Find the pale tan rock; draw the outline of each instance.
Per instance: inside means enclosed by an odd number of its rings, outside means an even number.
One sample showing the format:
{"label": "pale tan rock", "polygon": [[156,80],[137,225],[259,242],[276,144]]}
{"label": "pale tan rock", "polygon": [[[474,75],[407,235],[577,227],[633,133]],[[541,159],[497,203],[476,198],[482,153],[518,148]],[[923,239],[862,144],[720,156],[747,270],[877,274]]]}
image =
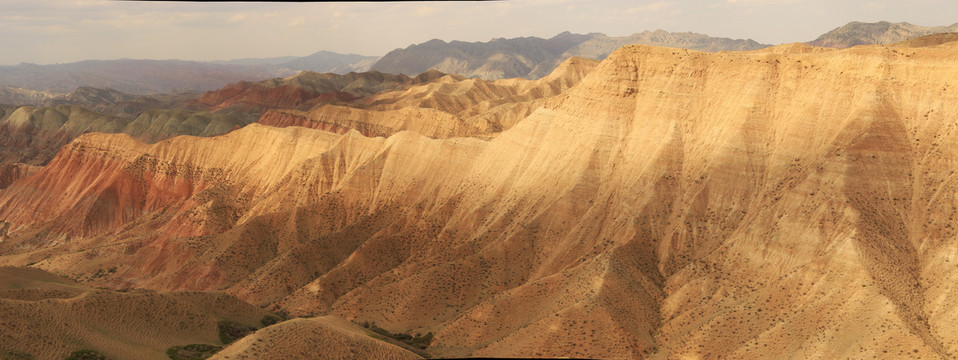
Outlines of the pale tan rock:
{"label": "pale tan rock", "polygon": [[[354,322],[373,321],[391,332],[435,332],[429,352],[442,356],[575,356],[601,358],[953,358],[957,352],[956,236],[958,119],[958,44],[948,43],[929,47],[863,46],[834,51],[793,44],[745,53],[709,53],[631,45],[618,50],[575,85],[543,101],[531,113],[494,137],[436,137],[400,130],[385,138],[369,138],[353,130],[341,135],[315,129],[250,126],[223,136],[207,139],[180,137],[148,146],[119,135],[87,135],[72,143],[50,166],[0,192],[0,218],[11,224],[10,240],[0,243],[3,263],[27,264],[83,276],[96,261],[115,261],[122,270],[104,283],[162,289],[224,289],[254,304],[274,306],[299,315],[335,315]],[[141,192],[115,191],[131,199],[113,202],[106,189],[124,178],[149,179]],[[90,214],[91,204],[125,204],[105,219],[61,214]],[[89,260],[75,250],[96,248],[97,256]],[[27,206],[45,217],[19,216]]]}

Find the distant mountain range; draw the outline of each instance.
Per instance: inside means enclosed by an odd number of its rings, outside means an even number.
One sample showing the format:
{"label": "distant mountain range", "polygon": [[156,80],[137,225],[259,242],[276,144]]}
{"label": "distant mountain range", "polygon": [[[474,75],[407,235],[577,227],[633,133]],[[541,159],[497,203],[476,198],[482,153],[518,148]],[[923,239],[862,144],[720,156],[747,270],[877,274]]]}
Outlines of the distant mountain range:
{"label": "distant mountain range", "polygon": [[252,58],[218,61],[212,62],[217,64],[255,66],[262,66],[274,72],[276,76],[285,76],[284,72],[310,71],[320,73],[345,74],[351,72],[366,72],[381,57],[375,56],[366,56],[354,54],[343,54],[327,51],[320,51],[303,57],[289,56],[266,58]]}
{"label": "distant mountain range", "polygon": [[537,78],[547,75],[560,63],[571,56],[577,56],[594,59],[603,59],[619,47],[630,44],[638,44],[685,48],[702,51],[753,50],[770,46],[750,40],[736,40],[725,38],[716,38],[694,33],[672,33],[660,30],[639,33],[623,37],[612,37],[599,33],[592,33],[584,35],[563,32],[551,38],[526,37],[509,39],[494,39],[488,42],[472,42],[453,41],[448,43],[437,39],[389,52],[372,66],[372,70],[389,73],[416,74],[431,69],[489,80],[514,77]]}
{"label": "distant mountain range", "polygon": [[70,92],[79,87],[86,86],[101,88],[110,88],[123,92],[134,94],[165,93],[173,91],[197,90],[201,91],[212,90],[233,82],[252,79],[259,80],[272,77],[271,73],[261,68],[235,65],[228,65],[176,60],[122,60],[92,60],[73,63],[48,65],[24,64],[9,66],[0,66],[0,86],[64,93]]}
{"label": "distant mountain range", "polygon": [[[582,35],[565,32],[549,39],[530,37],[507,39],[494,39],[488,42],[472,42],[432,40],[389,52],[374,64],[370,69],[388,73],[417,74],[430,69],[484,79],[493,79],[519,77],[535,79],[546,75],[565,59],[574,56],[601,60],[620,47],[631,44],[671,47],[710,52],[755,50],[770,46],[750,39],[729,39],[688,32],[681,33],[657,30],[638,33],[628,36],[612,37],[599,33]],[[958,31],[958,24],[947,26],[920,26],[907,23],[892,23],[884,21],[875,23],[852,22],[828,32],[806,44],[817,46],[839,48],[871,44],[890,44],[925,35]]]}
{"label": "distant mountain range", "polygon": [[851,22],[826,33],[807,43],[814,46],[837,48],[844,48],[858,45],[879,44],[888,44],[895,43],[921,36],[940,33],[958,32],[958,23],[948,26],[923,26],[915,25],[905,22],[894,23],[883,21],[874,23]]}
{"label": "distant mountain range", "polygon": [[525,37],[509,39],[494,39],[488,42],[467,42],[457,41],[447,42],[437,39],[389,52],[372,66],[372,70],[388,73],[403,74],[417,74],[432,69],[447,73],[452,73],[489,80],[498,78],[529,77],[533,73],[548,74],[544,67],[554,67],[554,62],[569,49],[592,38],[598,34],[581,35],[565,32],[549,39],[534,37]]}
{"label": "distant mountain range", "polygon": [[[792,43],[754,51],[713,53],[640,45],[623,46],[600,62],[573,56],[542,79],[485,80],[431,71],[415,78],[380,73],[333,75],[306,72],[287,78],[236,84],[198,97],[194,109],[151,109],[134,119],[104,115],[76,105],[0,109],[0,166],[0,358],[64,359],[75,349],[92,349],[112,359],[190,358],[194,343],[225,347],[210,359],[283,359],[322,356],[352,358],[410,358],[370,341],[389,337],[435,358],[897,358],[948,359],[957,354],[955,237],[958,142],[953,123],[958,114],[958,92],[953,89],[958,47],[953,34],[936,34],[892,44],[836,50]],[[69,97],[69,101],[132,101],[122,93],[84,89]],[[539,44],[537,56],[570,52],[568,39]],[[267,327],[233,342],[261,324]]]}
{"label": "distant mountain range", "polygon": [[300,71],[312,71],[322,73],[364,72],[379,58],[352,54],[339,54],[326,51],[321,51],[304,57],[283,57],[206,62],[171,60],[92,60],[73,63],[47,65],[25,64],[0,67],[0,104],[38,104],[81,87],[108,89],[135,95],[210,91],[241,81],[254,81],[294,75]]}
{"label": "distant mountain range", "polygon": [[[620,47],[635,44],[681,48],[708,52],[754,50],[770,46],[750,39],[729,39],[688,32],[671,32],[657,30],[637,33],[629,36],[615,37],[599,33],[579,34],[564,32],[548,39],[535,37],[499,38],[484,42],[445,41],[436,39],[392,51],[382,57],[320,51],[303,57],[288,56],[201,62],[173,60],[94,60],[65,64],[46,65],[24,64],[0,67],[0,104],[21,105],[51,104],[51,99],[64,96],[80,87],[108,89],[134,95],[198,92],[214,90],[233,83],[292,76],[301,71],[342,74],[375,70],[383,73],[413,75],[433,69],[446,73],[489,80],[518,77],[536,79],[547,75],[563,61],[573,56],[601,60]],[[907,23],[883,22],[873,23],[851,22],[822,35],[806,44],[817,46],[840,48],[858,45],[894,43],[924,35],[958,31],[958,24],[947,26],[920,26]]]}
{"label": "distant mountain range", "polygon": [[353,54],[342,54],[326,51],[320,51],[307,56],[296,58],[280,65],[296,71],[311,71],[319,73],[326,73],[345,74],[351,72],[364,72],[370,70],[370,67],[381,57],[375,56],[365,56]]}

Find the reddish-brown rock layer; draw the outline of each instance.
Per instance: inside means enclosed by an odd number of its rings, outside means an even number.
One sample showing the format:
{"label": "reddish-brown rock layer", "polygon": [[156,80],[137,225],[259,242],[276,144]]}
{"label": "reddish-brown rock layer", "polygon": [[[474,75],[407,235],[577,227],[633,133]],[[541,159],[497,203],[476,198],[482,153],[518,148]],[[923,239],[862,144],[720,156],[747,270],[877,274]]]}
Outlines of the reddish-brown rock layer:
{"label": "reddish-brown rock layer", "polygon": [[273,108],[296,108],[304,104],[308,101],[317,98],[320,94],[289,85],[282,85],[272,88],[254,83],[241,82],[229,85],[221,89],[203,94],[196,102],[214,111],[229,107],[236,107],[243,111],[259,112]]}
{"label": "reddish-brown rock layer", "polygon": [[[339,134],[344,134],[352,128],[329,122],[323,122],[311,120],[308,113],[296,111],[282,110],[270,110],[257,120],[257,123],[270,126],[281,128],[292,126],[296,126],[314,129],[317,129]],[[373,136],[373,134],[365,133],[361,130],[357,130],[365,136]]]}
{"label": "reddish-brown rock layer", "polygon": [[[255,304],[283,308],[295,314],[334,314],[353,321],[371,321],[393,332],[435,332],[429,351],[442,356],[568,356],[610,358],[773,358],[953,357],[958,351],[957,280],[958,231],[952,226],[958,200],[958,133],[952,120],[958,116],[956,44],[919,48],[870,46],[835,51],[792,45],[754,52],[713,54],[632,45],[617,51],[572,87],[545,100],[528,115],[491,139],[436,135],[461,122],[449,112],[416,106],[383,111],[325,106],[328,111],[352,112],[394,127],[389,137],[366,137],[353,130],[341,135],[293,126],[281,129],[256,124],[215,138],[179,137],[148,146],[120,135],[83,135],[58,157],[58,163],[75,165],[69,171],[48,167],[0,192],[0,218],[9,223],[8,239],[0,243],[0,262],[50,268],[87,279],[100,263],[117,264],[118,272],[94,283],[160,289],[225,290]],[[72,211],[86,214],[94,203],[131,206],[64,226],[48,220]],[[105,190],[115,183],[141,187],[128,202]],[[20,206],[38,208],[48,218],[19,215]],[[163,207],[150,194],[182,194]],[[169,186],[188,181],[198,190],[179,193]],[[423,115],[387,120],[388,111]],[[126,213],[142,214],[119,225]]]}
{"label": "reddish-brown rock layer", "polygon": [[20,163],[11,163],[0,165],[0,190],[4,189],[14,182],[20,179],[25,178],[39,171],[41,167]]}
{"label": "reddish-brown rock layer", "polygon": [[342,75],[317,73],[305,71],[291,77],[273,79],[256,82],[241,82],[229,85],[221,89],[205,93],[198,99],[184,103],[186,107],[214,111],[228,108],[244,112],[261,113],[270,109],[295,109],[306,110],[322,104],[344,104],[379,92],[391,90],[414,84],[430,81],[437,77],[436,72],[428,72],[413,78],[402,75],[383,74],[378,72],[352,73]]}

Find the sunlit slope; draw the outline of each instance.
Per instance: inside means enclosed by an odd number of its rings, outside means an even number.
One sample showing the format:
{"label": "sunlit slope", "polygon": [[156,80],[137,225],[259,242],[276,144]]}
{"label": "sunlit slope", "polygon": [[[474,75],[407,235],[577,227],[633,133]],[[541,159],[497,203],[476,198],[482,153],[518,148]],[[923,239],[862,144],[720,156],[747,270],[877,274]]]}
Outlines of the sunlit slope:
{"label": "sunlit slope", "polygon": [[[705,357],[951,357],[956,351],[955,235],[956,151],[955,119],[958,115],[958,45],[950,43],[918,48],[871,46],[834,51],[791,44],[748,53],[709,53],[630,45],[612,54],[579,83],[557,95],[493,139],[435,139],[404,130],[383,139],[294,127],[280,129],[255,124],[214,139],[180,137],[149,146],[119,135],[86,135],[73,142],[48,167],[0,192],[0,219],[7,221],[2,262],[23,263],[85,276],[99,260],[115,262],[120,270],[97,283],[161,289],[224,289],[252,303],[280,307],[296,314],[336,314],[349,320],[373,322],[394,332],[435,332],[430,353],[456,356]],[[97,259],[84,259],[76,250],[96,247]],[[33,207],[40,216],[20,216],[23,207]]]}
{"label": "sunlit slope", "polygon": [[400,347],[372,337],[370,333],[355,325],[333,316],[314,318],[294,319],[263,329],[236,342],[216,354],[212,359],[246,359],[255,360],[300,358],[319,359],[421,359],[422,357]]}

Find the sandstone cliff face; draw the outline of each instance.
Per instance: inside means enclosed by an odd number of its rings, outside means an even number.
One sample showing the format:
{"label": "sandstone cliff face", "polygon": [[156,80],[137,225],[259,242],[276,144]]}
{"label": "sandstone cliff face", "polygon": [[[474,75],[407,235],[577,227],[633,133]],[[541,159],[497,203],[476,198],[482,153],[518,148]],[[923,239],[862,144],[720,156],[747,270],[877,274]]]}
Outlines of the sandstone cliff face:
{"label": "sandstone cliff face", "polygon": [[257,122],[272,126],[302,126],[340,133],[354,129],[366,136],[390,136],[400,131],[408,130],[433,138],[442,138],[468,136],[492,136],[510,127],[530,114],[550,98],[556,96],[579,82],[597,65],[597,61],[573,57],[567,60],[549,75],[538,80],[512,79],[488,81],[432,72],[422,73],[417,79],[421,84],[372,95],[353,102],[348,106],[317,106],[307,111],[276,109],[266,112]]}
{"label": "sandstone cliff face", "polygon": [[[401,129],[384,138],[295,127],[277,128],[257,124],[214,138],[179,137],[148,146],[121,135],[84,135],[66,147],[48,167],[0,192],[0,217],[10,229],[0,248],[3,263],[27,264],[82,276],[92,271],[91,263],[109,261],[120,269],[103,284],[164,289],[223,289],[253,303],[281,308],[296,314],[334,314],[356,321],[373,321],[392,331],[436,333],[430,352],[453,356],[575,356],[604,358],[761,357],[953,357],[956,352],[956,252],[956,139],[958,43],[925,47],[859,47],[836,51],[794,44],[745,53],[710,53],[630,45],[615,52],[575,85],[547,99],[517,123],[493,137],[429,137],[427,131],[445,120],[424,113],[420,126]],[[95,251],[94,260],[78,250]]]}

